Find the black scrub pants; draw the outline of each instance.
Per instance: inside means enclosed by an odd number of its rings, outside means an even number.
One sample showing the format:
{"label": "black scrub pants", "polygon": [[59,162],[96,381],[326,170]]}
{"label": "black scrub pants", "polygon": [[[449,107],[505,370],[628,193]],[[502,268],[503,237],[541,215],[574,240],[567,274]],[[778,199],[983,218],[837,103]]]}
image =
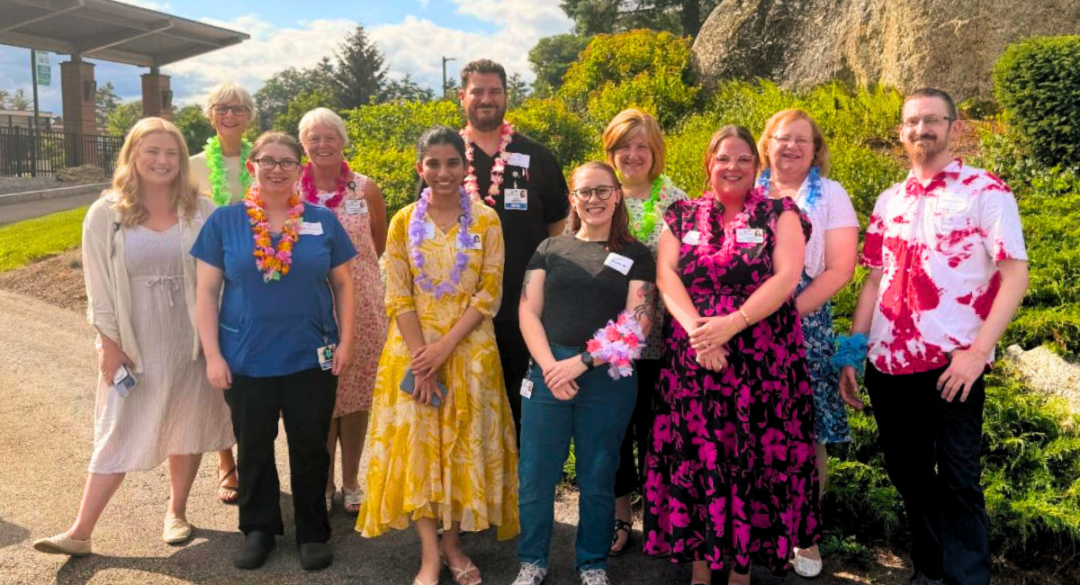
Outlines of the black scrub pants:
{"label": "black scrub pants", "polygon": [[283,376],[263,377],[233,376],[233,386],[224,393],[230,407],[234,433],[237,441],[239,528],[245,535],[252,531],[262,531],[280,535],[284,532],[280,503],[280,487],[275,458],[275,440],[278,434],[279,416],[283,419],[287,437],[297,544],[327,542],[331,536],[324,494],[330,463],[327,439],[336,397],[337,377],[327,371],[316,368]]}

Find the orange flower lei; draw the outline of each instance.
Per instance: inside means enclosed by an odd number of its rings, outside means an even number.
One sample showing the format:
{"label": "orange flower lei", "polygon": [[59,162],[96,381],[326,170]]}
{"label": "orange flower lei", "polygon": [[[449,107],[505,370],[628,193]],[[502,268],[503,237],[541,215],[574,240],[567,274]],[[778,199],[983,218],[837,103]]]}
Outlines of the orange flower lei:
{"label": "orange flower lei", "polygon": [[282,236],[276,248],[272,245],[271,225],[264,211],[264,203],[260,194],[258,185],[253,185],[246,194],[245,199],[246,212],[253,231],[254,249],[253,253],[258,268],[263,274],[263,280],[267,283],[278,280],[289,272],[292,261],[292,250],[298,238],[298,225],[303,214],[304,206],[297,194],[293,192],[288,201],[290,209],[282,231]]}

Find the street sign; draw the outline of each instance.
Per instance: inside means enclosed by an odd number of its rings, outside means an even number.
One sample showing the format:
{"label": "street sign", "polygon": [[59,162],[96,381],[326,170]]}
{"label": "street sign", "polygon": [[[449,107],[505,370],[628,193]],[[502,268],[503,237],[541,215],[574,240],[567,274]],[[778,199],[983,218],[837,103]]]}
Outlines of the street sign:
{"label": "street sign", "polygon": [[51,65],[49,53],[43,52],[37,52],[36,57],[36,67],[38,84],[44,86],[50,86],[51,82]]}

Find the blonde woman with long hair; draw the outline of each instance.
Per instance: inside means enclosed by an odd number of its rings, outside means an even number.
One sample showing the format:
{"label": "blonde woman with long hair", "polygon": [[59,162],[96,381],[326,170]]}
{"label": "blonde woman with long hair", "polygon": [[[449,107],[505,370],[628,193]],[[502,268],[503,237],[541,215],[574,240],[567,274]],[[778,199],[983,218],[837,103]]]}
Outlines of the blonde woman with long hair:
{"label": "blonde woman with long hair", "polygon": [[[187,253],[215,205],[200,195],[190,176],[187,147],[175,125],[161,118],[145,118],[132,127],[121,150],[111,189],[92,205],[83,223],[82,254],[88,301],[88,320],[98,333],[99,372],[93,452],[84,493],[75,522],[66,532],[34,542],[34,547],[41,552],[84,556],[91,553],[91,535],[102,511],[128,472],[154,469],[168,458],[170,471],[170,499],[164,522],[163,541],[174,545],[190,539],[193,530],[186,517],[186,503],[203,453],[230,447],[234,442],[228,408],[221,393],[210,386],[195,324],[195,260]],[[115,381],[126,374],[135,386]]]}

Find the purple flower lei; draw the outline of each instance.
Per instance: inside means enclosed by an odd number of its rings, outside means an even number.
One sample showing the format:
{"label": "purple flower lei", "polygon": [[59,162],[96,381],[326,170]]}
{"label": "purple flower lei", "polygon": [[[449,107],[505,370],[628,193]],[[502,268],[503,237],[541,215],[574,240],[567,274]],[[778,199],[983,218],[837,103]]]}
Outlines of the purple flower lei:
{"label": "purple flower lei", "polygon": [[459,187],[460,205],[463,211],[459,218],[459,232],[457,236],[457,251],[454,267],[449,277],[450,282],[437,282],[424,272],[425,258],[420,248],[425,236],[425,219],[431,198],[431,188],[424,188],[408,225],[408,241],[411,259],[417,271],[414,281],[423,291],[433,294],[437,300],[454,291],[459,283],[461,274],[468,266],[469,256],[465,251],[471,247],[473,243],[468,227],[472,224],[471,203],[470,197],[464,188]]}

